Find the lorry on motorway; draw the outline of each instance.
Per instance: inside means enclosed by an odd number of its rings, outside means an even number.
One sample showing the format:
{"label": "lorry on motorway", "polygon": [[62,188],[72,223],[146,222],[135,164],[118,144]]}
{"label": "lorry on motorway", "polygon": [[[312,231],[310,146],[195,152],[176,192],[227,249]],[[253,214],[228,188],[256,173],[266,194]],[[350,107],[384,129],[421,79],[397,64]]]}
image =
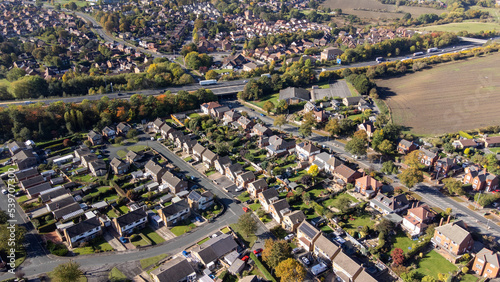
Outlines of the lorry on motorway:
{"label": "lorry on motorway", "polygon": [[427,53],[438,52],[439,51],[438,48],[435,47],[427,49]]}
{"label": "lorry on motorway", "polygon": [[204,85],[213,85],[217,84],[217,80],[203,80],[199,82],[199,85],[203,86]]}

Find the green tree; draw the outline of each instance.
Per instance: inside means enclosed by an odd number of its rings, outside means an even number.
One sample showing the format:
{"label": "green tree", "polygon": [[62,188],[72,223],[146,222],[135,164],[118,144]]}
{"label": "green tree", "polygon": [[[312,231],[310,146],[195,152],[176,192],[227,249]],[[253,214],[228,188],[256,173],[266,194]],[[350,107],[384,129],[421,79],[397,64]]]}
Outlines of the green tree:
{"label": "green tree", "polygon": [[52,276],[56,282],[78,281],[80,279],[79,278],[83,276],[83,272],[80,270],[80,266],[77,262],[70,261],[69,262],[61,264],[55,268],[52,272]]}
{"label": "green tree", "polygon": [[464,195],[465,193],[462,183],[460,180],[456,180],[450,177],[443,180],[444,186],[449,192],[451,194]]}
{"label": "green tree", "polygon": [[311,136],[312,132],[313,124],[305,122],[301,124],[299,128],[299,133],[302,137],[306,138],[310,136]]}
{"label": "green tree", "polygon": [[276,106],[276,109],[279,114],[286,113],[284,112],[288,109],[288,105],[285,100],[278,100],[278,102]]}
{"label": "green tree", "polygon": [[217,79],[218,75],[217,72],[214,71],[214,70],[210,70],[205,74],[205,78],[208,80]]}
{"label": "green tree", "polygon": [[12,83],[11,86],[12,92],[15,97],[19,99],[33,98],[37,98],[41,96],[46,96],[48,93],[48,82],[39,76],[26,76]]}
{"label": "green tree", "polygon": [[292,258],[288,258],[280,263],[276,268],[276,276],[281,278],[281,282],[299,282],[304,281],[306,275],[306,271],[304,267],[296,260]]}
{"label": "green tree", "polygon": [[392,153],[394,149],[394,146],[391,141],[390,141],[386,139],[382,141],[382,142],[377,148],[378,151],[385,155],[388,155]]}
{"label": "green tree", "polygon": [[268,100],[268,101],[265,102],[262,108],[263,108],[263,110],[267,112],[268,116],[270,112],[270,111],[275,108],[275,106],[273,102]]}
{"label": "green tree", "polygon": [[347,151],[354,155],[359,156],[365,155],[367,151],[367,141],[361,138],[353,138],[349,141],[348,141],[345,147],[346,151]]}
{"label": "green tree", "polygon": [[237,224],[239,229],[243,234],[243,235],[247,237],[254,234],[257,229],[257,223],[253,217],[251,213],[245,213],[239,217]]}
{"label": "green tree", "polygon": [[404,282],[412,282],[417,280],[418,273],[415,269],[408,272],[405,272],[401,274],[401,277]]}
{"label": "green tree", "polygon": [[337,204],[337,209],[338,207],[340,211],[344,213],[345,212],[349,209],[351,204],[351,200],[349,198],[345,197],[340,197]]}
{"label": "green tree", "polygon": [[276,116],[276,118],[274,120],[273,125],[278,127],[281,131],[281,127],[285,124],[286,124],[286,116],[283,114]]}
{"label": "green tree", "polygon": [[270,267],[275,268],[283,261],[291,257],[291,253],[290,246],[287,241],[283,240],[277,240],[267,239],[265,243],[264,251],[262,253],[262,258]]}
{"label": "green tree", "polygon": [[454,152],[455,150],[455,149],[452,144],[448,143],[447,143],[443,145],[443,148],[445,152],[450,154]]}
{"label": "green tree", "polygon": [[423,172],[418,169],[419,168],[413,167],[409,167],[401,173],[398,177],[401,181],[405,185],[410,188],[417,184],[418,183],[423,181]]}
{"label": "green tree", "polygon": [[393,161],[387,161],[383,163],[382,166],[381,172],[388,174],[395,174],[395,171],[397,174],[397,168],[394,163]]}
{"label": "green tree", "polygon": [[10,217],[9,217],[5,211],[1,210],[0,211],[0,224],[5,224]]}
{"label": "green tree", "polygon": [[335,118],[331,118],[333,119],[329,119],[329,120],[325,126],[325,131],[327,131],[332,137],[336,135],[340,134],[341,130],[340,123],[339,125],[339,120]]}

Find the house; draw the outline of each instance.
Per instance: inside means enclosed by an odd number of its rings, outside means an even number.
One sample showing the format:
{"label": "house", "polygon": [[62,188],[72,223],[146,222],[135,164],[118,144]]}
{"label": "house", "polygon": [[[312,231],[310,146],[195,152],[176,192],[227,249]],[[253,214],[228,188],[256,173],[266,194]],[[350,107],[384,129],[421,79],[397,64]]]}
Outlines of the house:
{"label": "house", "polygon": [[320,123],[325,122],[328,120],[328,116],[326,112],[327,111],[321,110],[317,111],[313,111],[314,117],[316,121],[316,122]]}
{"label": "house", "polygon": [[187,198],[190,208],[196,210],[204,210],[214,204],[213,193],[209,191],[206,191],[202,193],[201,194],[196,191],[191,191]]}
{"label": "house", "polygon": [[85,242],[96,237],[101,235],[102,231],[99,219],[96,216],[91,218],[83,221],[69,227],[63,229],[63,233],[66,240],[71,248],[77,247],[80,243]]}
{"label": "house", "polygon": [[488,137],[484,138],[484,144],[486,148],[495,147],[496,147],[500,146],[500,136],[495,136],[497,137]]}
{"label": "house", "polygon": [[436,161],[434,169],[437,172],[435,173],[446,175],[451,171],[456,164],[456,162],[455,158],[440,158]]}
{"label": "house", "polygon": [[313,145],[309,142],[303,142],[298,144],[297,144],[295,148],[299,159],[311,162],[314,160],[313,156],[320,153],[320,149]]}
{"label": "house", "polygon": [[30,199],[38,197],[39,194],[44,191],[51,189],[51,186],[49,182],[45,182],[43,183],[42,183],[27,189],[26,194],[27,192],[27,195]]}
{"label": "house", "polygon": [[31,150],[21,150],[16,153],[12,158],[13,163],[15,163],[20,171],[34,166],[37,165],[38,161],[37,157],[35,156]]}
{"label": "house", "polygon": [[474,191],[484,191],[488,192],[497,190],[499,185],[499,177],[493,174],[487,172],[486,168],[481,169],[477,166],[470,166],[465,168],[465,175],[463,178],[463,184],[471,184]]}
{"label": "house", "polygon": [[94,132],[96,131],[91,130],[88,134],[87,136],[88,140],[92,143],[93,146],[102,144],[103,142],[103,138],[101,134]]}
{"label": "house", "polygon": [[277,222],[281,224],[284,213],[285,214],[290,212],[290,207],[286,199],[280,199],[282,200],[275,201],[269,205],[269,211],[271,214],[273,218]]}
{"label": "house", "polygon": [[368,121],[367,123],[366,121],[358,125],[358,130],[360,130],[365,131],[368,137],[368,138],[372,138],[375,131],[375,127],[374,127],[373,123]]}
{"label": "house", "polygon": [[190,281],[194,281],[197,275],[195,270],[187,259],[179,256],[174,258],[167,262],[161,265],[157,268],[151,271],[150,274],[153,279],[153,281],[158,282],[170,281],[175,282]]}
{"label": "house", "polygon": [[428,167],[433,167],[435,163],[438,159],[438,154],[432,151],[422,148],[420,151],[419,158],[421,163]]}
{"label": "house", "polygon": [[253,127],[252,132],[255,134],[259,136],[268,136],[272,135],[272,131],[267,127],[260,124],[257,124]]}
{"label": "house", "polygon": [[280,90],[279,95],[279,100],[284,100],[288,104],[296,104],[302,101],[309,101],[310,99],[310,93],[308,90],[301,88],[292,87],[288,87],[288,88]]}
{"label": "house", "polygon": [[46,206],[47,210],[51,212],[62,208],[75,203],[76,202],[74,198],[72,196],[68,195],[63,195],[65,196],[56,197],[58,198],[51,201],[51,202],[46,204]]}
{"label": "house", "polygon": [[45,182],[45,178],[44,177],[40,175],[36,175],[36,176],[24,180],[20,182],[20,188],[26,191],[27,189],[42,183]]}
{"label": "house", "polygon": [[75,150],[74,153],[75,158],[77,158],[82,159],[84,156],[92,154],[92,153],[89,148],[85,146],[81,146],[80,148]]}
{"label": "house", "polygon": [[159,132],[161,134],[162,138],[166,139],[170,139],[169,136],[172,133],[176,131],[176,130],[169,125],[165,123],[160,127]]}
{"label": "house", "polygon": [[268,189],[258,193],[258,198],[260,203],[262,207],[265,212],[269,212],[269,206],[274,202],[278,200],[279,200],[279,195],[276,189]]}
{"label": "house", "polygon": [[192,253],[202,264],[206,266],[212,262],[214,262],[235,250],[237,250],[238,246],[231,234],[221,234],[214,238],[212,238],[200,245],[196,246],[192,249]]}
{"label": "house", "polygon": [[284,215],[281,223],[283,228],[288,231],[294,233],[296,232],[297,228],[306,218],[305,214],[300,210],[296,210],[291,212]]}
{"label": "house", "polygon": [[141,161],[143,157],[143,155],[139,153],[134,152],[130,150],[126,155],[126,162],[128,162],[130,164],[135,164],[137,162]]}
{"label": "house", "polygon": [[244,116],[241,116],[237,121],[237,122],[244,130],[248,130],[248,131],[252,129],[252,128],[255,124],[252,120]]}
{"label": "house", "polygon": [[479,144],[473,139],[458,139],[460,140],[456,140],[451,144],[456,148],[463,149],[470,148],[474,148],[478,146]]}
{"label": "house", "polygon": [[191,214],[191,210],[187,200],[183,198],[181,201],[175,202],[159,210],[158,214],[166,226],[169,227],[174,225],[188,218]]}
{"label": "house", "polygon": [[326,48],[321,52],[320,59],[323,60],[329,61],[337,59],[339,56],[343,54],[343,51],[337,48],[331,47],[327,47],[329,48]]}
{"label": "house", "polygon": [[232,163],[231,158],[230,160],[229,156],[223,156],[225,157],[220,157],[215,160],[214,162],[214,166],[217,171],[222,175],[224,175],[227,167],[229,167]]}
{"label": "house", "polygon": [[334,169],[333,174],[339,184],[345,185],[348,183],[354,183],[356,179],[357,179],[363,176],[362,175],[359,171],[356,171],[350,168],[343,164],[341,164],[341,165]]}
{"label": "house", "polygon": [[426,229],[429,223],[431,223],[434,218],[434,214],[427,205],[423,205],[408,210],[407,214],[403,220],[402,228],[412,236],[410,237],[417,237],[423,233]]}
{"label": "house", "polygon": [[417,149],[417,145],[411,141],[405,140],[407,139],[403,139],[398,143],[397,150],[400,154],[407,154]]}
{"label": "house", "polygon": [[53,210],[52,213],[54,217],[55,220],[58,221],[62,219],[65,220],[84,214],[83,210],[78,203],[74,202],[74,203],[68,205],[56,210]]}
{"label": "house", "polygon": [[30,168],[22,170],[15,172],[15,177],[18,182],[31,178],[35,177],[39,175],[38,170],[35,166],[34,168]]}
{"label": "house", "polygon": [[232,182],[236,182],[236,179],[239,174],[243,173],[243,169],[242,165],[238,163],[234,163],[226,167],[225,172],[225,174]]}
{"label": "house", "polygon": [[110,165],[116,175],[118,175],[126,173],[128,171],[129,167],[130,164],[123,161],[115,157],[111,160]]}
{"label": "house", "polygon": [[332,262],[333,270],[337,277],[337,281],[350,282],[373,282],[378,281],[374,279],[374,278],[367,274],[363,267],[343,252],[339,252],[335,257]]}
{"label": "house", "polygon": [[171,192],[171,193],[176,194],[182,191],[184,191],[188,189],[188,182],[180,179],[168,171],[165,171],[161,178],[162,182]]}
{"label": "house", "polygon": [[196,142],[198,141],[189,139],[190,140],[185,141],[182,146],[183,150],[183,152],[188,154],[192,154],[194,146],[198,143]]}
{"label": "house", "polygon": [[269,145],[267,146],[266,147],[269,156],[282,156],[288,154],[290,150],[294,149],[295,147],[295,142],[293,141],[287,141],[278,136],[274,135],[270,137],[269,137],[267,141]]}
{"label": "house", "polygon": [[58,187],[44,191],[39,194],[39,197],[42,203],[44,203],[48,202],[65,195],[70,195],[70,191],[63,186],[62,187]]}
{"label": "house", "polygon": [[192,156],[196,161],[201,162],[202,160],[202,156],[206,149],[206,148],[201,145],[202,144],[197,143],[193,148],[193,154]]}
{"label": "house", "polygon": [[389,198],[383,194],[379,193],[376,197],[370,200],[370,206],[383,214],[389,214],[401,212],[409,207],[409,202],[404,194],[397,195]]}
{"label": "house", "polygon": [[116,131],[108,126],[106,126],[102,131],[102,135],[109,139],[113,139],[115,137],[116,133]]}
{"label": "house", "polygon": [[258,65],[252,62],[250,62],[243,65],[243,71],[251,71],[256,69],[257,67],[258,69]]}
{"label": "house", "polygon": [[[474,243],[472,236],[468,230],[467,225],[461,220],[445,224],[435,228],[434,236],[431,241],[435,248],[441,251],[447,251],[444,254],[447,259],[455,263],[456,259],[465,253],[469,251],[473,247]],[[442,254],[444,252],[439,252]],[[441,224],[443,220],[442,218]]]}
{"label": "house", "polygon": [[207,149],[203,152],[202,156],[202,160],[205,165],[209,168],[214,166],[214,163],[218,156],[210,150],[208,149]]}
{"label": "house", "polygon": [[494,252],[484,247],[480,252],[477,253],[474,259],[471,270],[475,272],[478,275],[485,278],[494,278],[498,277],[500,264],[500,255],[496,252]]}
{"label": "house", "polygon": [[212,109],[214,108],[221,107],[221,105],[217,102],[207,102],[209,103],[204,103],[199,106],[204,114],[208,115],[210,114]]}
{"label": "house", "polygon": [[237,121],[241,116],[239,113],[233,110],[230,110],[225,112],[223,118],[224,121],[229,123]]}
{"label": "house", "polygon": [[314,242],[314,245],[313,252],[315,256],[331,262],[335,257],[337,255],[341,252],[341,248],[337,246],[331,241],[321,234]]}
{"label": "house", "polygon": [[305,220],[298,226],[297,231],[297,240],[299,244],[298,245],[302,247],[307,251],[312,251],[313,249],[314,243],[316,240],[321,234],[321,232],[315,228],[315,227]]}
{"label": "house", "polygon": [[106,174],[107,172],[106,164],[103,160],[99,159],[91,162],[90,162],[88,167],[91,172],[94,176],[102,176]]}
{"label": "house", "polygon": [[130,129],[132,129],[130,125],[129,124],[124,122],[120,122],[117,126],[117,128],[116,133],[123,136],[126,136]]}
{"label": "house", "polygon": [[343,98],[342,102],[345,106],[350,107],[348,106],[358,105],[363,98],[360,96],[350,96],[352,97],[347,97]]}
{"label": "house", "polygon": [[329,154],[325,152],[323,152],[316,155],[315,154],[314,160],[312,164],[317,165],[319,169],[324,171],[327,172],[331,172],[338,166],[342,163],[341,161]]}
{"label": "house", "polygon": [[236,178],[236,185],[240,187],[247,188],[248,184],[256,180],[254,173],[252,171],[248,171],[238,175]]}
{"label": "house", "polygon": [[212,109],[211,114],[213,118],[222,119],[224,116],[225,112],[231,111],[231,109],[229,107],[225,106],[219,106],[221,107],[216,107]]}
{"label": "house", "polygon": [[167,170],[163,167],[161,165],[157,164],[152,160],[150,160],[146,163],[145,168],[145,173],[149,175],[155,181],[160,183],[163,175]]}
{"label": "house", "polygon": [[248,184],[247,191],[253,198],[257,198],[259,193],[267,189],[268,189],[268,185],[265,179],[263,178],[262,178]]}
{"label": "house", "polygon": [[145,227],[148,221],[148,217],[146,213],[143,209],[140,208],[133,211],[131,211],[124,215],[112,219],[113,226],[120,236],[125,236],[137,230],[141,229]]}
{"label": "house", "polygon": [[17,141],[13,141],[9,143],[8,144],[7,146],[11,155],[12,156],[13,156],[18,152],[22,150],[26,149],[26,145],[24,143]]}
{"label": "house", "polygon": [[355,180],[355,191],[365,196],[372,197],[377,194],[379,190],[383,185],[383,184],[369,175],[366,175],[366,176],[359,178]]}
{"label": "house", "polygon": [[160,133],[160,129],[165,123],[162,119],[158,118],[153,122],[152,126],[153,130],[157,133]]}

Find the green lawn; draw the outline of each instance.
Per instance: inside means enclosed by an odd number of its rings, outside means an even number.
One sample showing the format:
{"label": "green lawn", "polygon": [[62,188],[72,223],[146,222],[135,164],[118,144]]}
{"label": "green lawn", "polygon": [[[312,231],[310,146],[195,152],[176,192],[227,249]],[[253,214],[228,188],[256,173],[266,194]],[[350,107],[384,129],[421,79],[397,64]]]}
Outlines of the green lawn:
{"label": "green lawn", "polygon": [[345,229],[348,231],[355,230],[353,231],[358,231],[358,227],[361,226],[369,226],[370,228],[373,227],[373,226],[375,222],[372,220],[370,215],[365,214],[359,217],[355,217],[354,221],[348,220],[344,228]]}
{"label": "green lawn", "polygon": [[189,118],[192,119],[198,117],[199,117],[201,116],[197,113],[193,113],[189,115]]}
{"label": "green lawn", "polygon": [[209,240],[211,238],[207,237],[203,239],[200,241],[196,243],[199,245],[200,245]]}
{"label": "green lawn", "polygon": [[110,271],[108,278],[109,280],[114,281],[124,281],[128,280],[128,277],[125,275],[119,270],[115,267]]}
{"label": "green lawn", "polygon": [[358,119],[363,118],[364,115],[361,113],[362,114],[357,114],[348,116],[348,118],[354,121],[354,120]]}
{"label": "green lawn", "polygon": [[461,277],[460,282],[475,282],[479,279],[477,277],[471,274],[466,274]]}
{"label": "green lawn", "polygon": [[148,241],[143,238],[146,237],[142,234],[137,234],[139,235],[141,239],[139,240],[134,241],[130,242],[135,246],[138,247],[146,246],[150,245]]}
{"label": "green lawn", "polygon": [[220,231],[225,234],[230,232],[231,230],[227,227],[224,228]]}
{"label": "green lawn", "polygon": [[119,158],[124,158],[126,156],[127,152],[123,150],[118,150],[116,153]]}
{"label": "green lawn", "polygon": [[266,101],[270,101],[275,105],[277,105],[278,100],[279,96],[279,93],[274,93],[276,94],[269,95],[261,98],[260,100],[256,101],[250,101],[250,103],[259,107],[262,108],[264,104]]}
{"label": "green lawn", "polygon": [[357,202],[359,201],[352,196],[346,193],[343,194],[340,194],[331,199],[328,199],[322,202],[323,206],[327,207],[332,206],[336,208],[338,208],[338,203],[341,198],[347,198],[353,202]]}
{"label": "green lawn", "polygon": [[330,226],[326,225],[325,224],[322,228],[321,226],[321,231],[322,231],[328,234],[328,233],[333,232],[333,230]]}
{"label": "green lawn", "polygon": [[232,224],[230,225],[233,231],[245,242],[247,246],[251,248],[255,243],[256,239],[257,241],[257,236],[253,235],[247,236],[249,237],[244,236],[242,232],[240,232],[240,231],[237,224]]}
{"label": "green lawn", "polygon": [[162,254],[160,255],[140,260],[141,267],[144,269],[148,267],[157,263],[166,257],[167,257],[167,254]]}
{"label": "green lawn", "polygon": [[359,92],[357,91],[351,83],[347,82],[346,83],[348,87],[350,92],[351,92],[351,96],[360,96]]}
{"label": "green lawn", "polygon": [[138,153],[136,152],[138,152],[146,150],[147,146],[145,145],[133,145],[135,146],[130,146],[126,148],[131,151]]}
{"label": "green lawn", "polygon": [[324,192],[325,192],[325,189],[311,189],[313,190],[309,190],[308,192],[312,197],[317,198]]}
{"label": "green lawn", "polygon": [[408,251],[408,247],[411,247],[414,243],[414,241],[409,238],[401,231],[400,231],[394,239],[394,241],[392,247],[391,252],[396,248],[398,248],[402,249],[405,253]]}
{"label": "green lawn", "polygon": [[255,262],[255,264],[259,270],[264,276],[267,280],[271,281],[276,282],[276,281],[272,275],[270,273],[267,268],[266,268],[255,254],[251,252],[250,254],[250,258]]}
{"label": "green lawn", "polygon": [[248,207],[254,211],[258,210],[261,206],[261,204],[259,203],[256,203],[252,204]]}
{"label": "green lawn", "polygon": [[491,152],[495,154],[499,154],[500,152],[500,147],[493,147],[495,148],[491,147],[493,148],[488,148]]}
{"label": "green lawn", "polygon": [[297,175],[291,178],[289,178],[290,183],[291,182],[295,182],[301,179],[303,175],[307,174],[307,171],[305,170],[300,170],[302,171],[298,171]]}
{"label": "green lawn", "polygon": [[176,226],[171,229],[171,231],[174,235],[179,236],[183,235],[183,234],[192,229],[196,227],[195,226],[193,223],[188,224],[190,225],[184,225]]}
{"label": "green lawn", "polygon": [[317,217],[313,209],[309,209],[312,207],[311,206],[306,204],[301,200],[300,199],[299,204],[295,204],[291,206],[295,210],[302,210],[304,213],[307,219],[309,220],[314,218]]}
{"label": "green lawn", "polygon": [[165,239],[162,237],[152,229],[149,227],[143,228],[141,233],[143,234],[155,245],[165,242]]}
{"label": "green lawn", "polygon": [[85,247],[75,248],[73,249],[73,253],[78,254],[76,255],[81,255],[94,254],[94,248],[91,246],[87,246]]}
{"label": "green lawn", "polygon": [[216,173],[216,171],[214,170],[212,170],[208,172],[207,171],[206,176],[209,176]]}
{"label": "green lawn", "polygon": [[10,165],[6,166],[0,167],[0,174],[7,172],[9,169],[10,168],[16,169],[17,167],[14,165]]}
{"label": "green lawn", "polygon": [[188,157],[183,160],[187,162],[188,162],[192,160],[192,157]]}
{"label": "green lawn", "polygon": [[231,69],[218,69],[214,70],[214,71],[219,74],[224,73],[233,72],[233,70]]}
{"label": "green lawn", "polygon": [[71,177],[73,181],[79,182],[88,183],[92,182],[93,179],[93,175],[89,173],[88,174],[80,175],[76,175]]}
{"label": "green lawn", "polygon": [[91,245],[85,246],[87,247],[75,248],[73,249],[73,253],[81,255],[92,254],[94,254],[96,249],[102,251],[100,252],[112,251],[114,250],[112,246],[102,238],[100,240]]}
{"label": "green lawn", "polygon": [[254,172],[257,170],[251,165],[248,166],[244,168],[244,169],[248,171],[253,171]]}
{"label": "green lawn", "polygon": [[28,196],[27,195],[23,195],[23,196],[18,197],[16,201],[19,203],[23,202],[27,200],[28,200]]}
{"label": "green lawn", "polygon": [[60,3],[62,7],[65,4],[72,2],[73,2],[79,7],[84,7],[88,5],[88,2],[84,1],[80,1],[76,0],[77,1],[67,0],[57,0],[56,3]]}
{"label": "green lawn", "polygon": [[121,212],[123,213],[121,214],[125,214],[129,212],[129,208],[127,206],[123,205],[119,206],[116,208]]}
{"label": "green lawn", "polygon": [[428,31],[444,31],[453,32],[466,31],[472,33],[476,33],[482,31],[494,30],[499,31],[500,29],[500,24],[496,23],[487,23],[468,21],[457,23],[452,23],[440,25],[436,25],[419,28],[417,30]]}
{"label": "green lawn", "polygon": [[117,218],[118,216],[114,210],[112,209],[111,209],[105,214],[110,218]]}
{"label": "green lawn", "polygon": [[250,196],[248,192],[245,192],[241,193],[238,197],[238,198],[241,202],[245,202],[249,200],[250,198]]}
{"label": "green lawn", "polygon": [[419,260],[418,265],[417,272],[422,276],[430,275],[437,279],[438,277],[438,273],[446,273],[454,271],[458,268],[435,251],[433,250],[427,254],[421,259]]}

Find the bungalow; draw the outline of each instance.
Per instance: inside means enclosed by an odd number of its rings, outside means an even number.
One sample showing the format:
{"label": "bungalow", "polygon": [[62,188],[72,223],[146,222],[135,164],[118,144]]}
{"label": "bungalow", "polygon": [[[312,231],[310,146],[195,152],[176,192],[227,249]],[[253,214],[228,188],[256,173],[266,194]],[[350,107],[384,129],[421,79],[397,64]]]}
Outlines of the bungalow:
{"label": "bungalow", "polygon": [[95,145],[99,145],[103,143],[103,138],[101,134],[94,132],[96,131],[91,130],[88,134],[87,136],[89,141],[95,146]]}
{"label": "bungalow", "polygon": [[232,182],[236,182],[237,177],[242,173],[243,173],[243,169],[242,165],[238,163],[235,163],[225,167],[225,174]]}
{"label": "bungalow", "polygon": [[102,131],[102,135],[109,139],[113,139],[115,137],[116,133],[116,131],[108,126],[106,126]]}
{"label": "bungalow", "polygon": [[405,195],[403,194],[391,197],[390,198],[382,194],[378,194],[376,197],[370,200],[370,206],[376,210],[377,210],[383,214],[389,214],[401,212],[409,207],[409,203]]}
{"label": "bungalow", "polygon": [[288,88],[280,90],[279,95],[279,100],[284,100],[288,104],[296,104],[302,101],[309,101],[310,99],[310,93],[308,90],[301,88],[292,87],[288,87]]}
{"label": "bungalow", "polygon": [[252,171],[248,171],[238,175],[236,178],[236,185],[240,187],[247,188],[248,184],[254,181],[255,181],[256,178],[253,172]]}
{"label": "bungalow", "polygon": [[99,219],[96,216],[91,218],[83,221],[64,229],[63,228],[63,233],[66,240],[71,248],[77,247],[80,244],[96,237],[102,234],[102,231]]}
{"label": "bungalow", "polygon": [[260,203],[262,207],[265,212],[269,212],[269,206],[274,202],[278,200],[279,200],[279,195],[276,189],[267,189],[259,193],[258,194],[258,198]]}
{"label": "bungalow", "polygon": [[321,231],[318,230],[308,222],[305,220],[298,226],[297,231],[297,240],[299,244],[298,245],[302,247],[307,251],[312,251],[313,249],[314,243],[321,234]]}
{"label": "bungalow", "polygon": [[237,121],[238,124],[245,130],[251,130],[252,128],[255,124],[253,121],[248,118],[244,116],[241,116]]}
{"label": "bungalow", "polygon": [[313,252],[315,256],[327,261],[331,262],[341,251],[342,250],[331,241],[321,234],[314,242],[314,245]]}
{"label": "bungalow", "polygon": [[383,185],[383,184],[369,175],[366,175],[366,176],[359,178],[355,180],[355,191],[365,196],[371,197],[375,195],[376,195],[379,190]]}
{"label": "bungalow", "polygon": [[204,210],[214,204],[213,193],[209,191],[206,191],[202,193],[201,194],[196,191],[191,191],[187,198],[190,208],[194,210]]}
{"label": "bungalow", "polygon": [[55,220],[58,221],[62,219],[65,220],[76,217],[77,216],[85,214],[83,210],[78,203],[74,202],[74,203],[68,205],[56,210],[53,210],[52,212]]}
{"label": "bungalow", "polygon": [[26,191],[27,189],[45,182],[45,178],[44,177],[40,175],[36,175],[35,177],[29,178],[24,180],[20,182],[20,188]]}
{"label": "bungalow", "polygon": [[129,167],[130,164],[123,161],[117,158],[113,158],[111,162],[110,161],[110,165],[116,175],[118,175],[126,173],[128,171]]}
{"label": "bungalow", "polygon": [[205,165],[205,166],[209,168],[214,166],[214,163],[215,161],[218,157],[219,156],[211,151],[212,150],[207,149],[203,152],[202,156],[202,160]]}
{"label": "bungalow", "polygon": [[38,197],[39,194],[44,191],[51,189],[51,186],[49,182],[45,182],[43,183],[42,183],[27,189],[27,196],[31,199]]}
{"label": "bungalow", "polygon": [[161,165],[157,164],[152,160],[150,160],[146,163],[145,168],[145,173],[149,175],[153,180],[157,182],[161,182],[162,177],[165,172],[167,171],[166,168],[162,167]]}
{"label": "bungalow", "polygon": [[40,175],[38,172],[38,169],[34,167],[35,168],[30,168],[22,170],[15,172],[15,177],[18,182]]}
{"label": "bungalow", "polygon": [[238,249],[238,245],[234,239],[231,234],[221,234],[216,237],[212,238],[205,242],[200,245],[196,246],[192,249],[192,255],[196,258],[205,266],[222,258],[226,255]]}
{"label": "bungalow", "polygon": [[262,178],[248,184],[247,191],[253,198],[257,198],[259,193],[267,189],[268,189],[268,185],[265,179],[263,178]]}
{"label": "bungalow", "polygon": [[397,149],[400,154],[407,154],[417,149],[417,145],[411,141],[410,141],[403,139],[398,143],[398,145]]}
{"label": "bungalow", "polygon": [[311,162],[315,159],[314,158],[313,156],[320,153],[320,149],[316,147],[309,142],[306,143],[304,142],[297,144],[295,148],[299,159]]}
{"label": "bungalow", "polygon": [[472,236],[468,230],[467,225],[461,220],[445,224],[435,228],[434,237],[430,240],[436,249],[442,250],[447,252],[447,259],[451,260],[454,263],[462,255],[472,249],[474,242]]}
{"label": "bungalow", "polygon": [[500,146],[500,136],[496,136],[498,137],[488,137],[484,138],[484,143],[486,148],[495,147],[496,147]]}
{"label": "bungalow", "polygon": [[288,231],[294,233],[296,232],[297,228],[306,218],[305,214],[300,210],[296,210],[286,214],[283,216],[282,225],[283,228]]}
{"label": "bungalow", "polygon": [[187,181],[182,180],[177,177],[170,172],[169,171],[165,171],[161,178],[163,184],[167,186],[167,188],[172,192],[170,193],[176,194],[182,191],[184,191],[188,189],[188,185]]}
{"label": "bungalow", "polygon": [[255,134],[259,136],[268,136],[272,135],[272,131],[267,127],[260,124],[257,124],[253,127],[252,132]]}
{"label": "bungalow", "polygon": [[120,135],[126,136],[129,131],[130,130],[132,129],[130,125],[129,124],[124,122],[120,122],[117,126],[117,128],[116,133]]}
{"label": "bungalow", "polygon": [[12,158],[13,163],[16,164],[19,170],[23,170],[34,166],[37,165],[38,161],[37,157],[33,154],[31,150],[21,150],[16,153]]}
{"label": "bungalow", "polygon": [[487,192],[497,190],[499,185],[499,177],[493,174],[487,172],[486,168],[480,170],[479,166],[470,166],[465,168],[465,175],[463,179],[463,184],[472,184],[473,191],[481,191],[483,190]]}
{"label": "bungalow", "polygon": [[193,153],[192,157],[197,161],[200,162],[202,161],[202,156],[206,149],[206,148],[201,145],[198,142],[193,148]]}
{"label": "bungalow", "polygon": [[221,107],[221,105],[217,102],[207,102],[209,103],[205,103],[201,104],[200,108],[204,114],[208,115],[210,114],[212,109],[214,108]]}
{"label": "bungalow", "polygon": [[269,211],[271,214],[273,218],[277,222],[281,224],[284,213],[285,214],[290,212],[290,207],[286,199],[282,199],[272,203],[269,207]]}
{"label": "bungalow", "polygon": [[47,210],[51,212],[65,207],[69,205],[73,204],[76,202],[74,198],[70,195],[63,195],[65,196],[56,197],[58,198],[51,201],[51,202],[46,204],[46,206]]}
{"label": "bungalow", "polygon": [[363,176],[362,175],[359,171],[356,171],[350,168],[343,164],[334,169],[333,174],[333,175],[337,180],[341,184],[345,185],[348,183],[354,183],[356,179],[357,179]]}
{"label": "bungalow", "polygon": [[498,276],[500,267],[500,257],[499,253],[490,250],[484,247],[480,252],[477,253],[474,259],[471,270],[475,272],[478,275],[487,278],[495,278]]}
{"label": "bungalow", "polygon": [[478,146],[479,144],[473,139],[458,139],[460,140],[456,140],[451,144],[456,148],[463,149],[470,148],[474,148]]}
{"label": "bungalow", "polygon": [[174,258],[167,262],[161,265],[157,269],[152,270],[150,274],[154,282],[173,281],[194,281],[197,275],[196,272],[189,261],[184,258],[179,256]]}
{"label": "bungalow", "polygon": [[229,156],[223,156],[225,157],[220,157],[215,160],[214,162],[214,166],[217,171],[222,175],[224,175],[227,167],[229,167],[232,163],[231,158],[230,160]]}
{"label": "bungalow", "polygon": [[107,172],[106,164],[103,160],[99,159],[97,160],[95,160],[89,163],[89,169],[94,176],[102,176],[106,174]]}
{"label": "bungalow", "polygon": [[136,230],[141,229],[145,227],[148,221],[148,217],[146,213],[143,209],[136,209],[138,210],[131,211],[124,215],[112,219],[113,226],[121,237],[129,234]]}
{"label": "bungalow", "polygon": [[166,226],[169,227],[174,225],[186,219],[191,215],[191,211],[190,207],[188,203],[185,199],[180,200],[182,201],[175,202],[159,210],[158,214]]}
{"label": "bungalow", "polygon": [[416,207],[408,210],[407,214],[403,220],[402,228],[412,236],[410,237],[417,237],[424,232],[428,225],[434,218],[434,214],[427,205],[421,205],[423,206]]}

